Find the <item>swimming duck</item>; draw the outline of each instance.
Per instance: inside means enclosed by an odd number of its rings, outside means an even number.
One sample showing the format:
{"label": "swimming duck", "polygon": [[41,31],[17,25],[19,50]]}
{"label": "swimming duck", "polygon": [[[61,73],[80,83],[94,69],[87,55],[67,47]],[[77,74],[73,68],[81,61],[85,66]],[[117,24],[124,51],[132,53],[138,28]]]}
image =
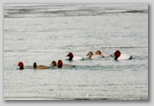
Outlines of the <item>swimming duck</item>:
{"label": "swimming duck", "polygon": [[56,67],[54,66],[58,66],[57,65],[56,61],[52,61],[51,66]]}
{"label": "swimming duck", "polygon": [[108,57],[112,55],[105,53],[103,53],[99,50],[97,50],[95,54],[100,56],[103,57]]}
{"label": "swimming duck", "polygon": [[84,58],[79,56],[74,56],[72,52],[71,52],[66,56],[70,58],[67,59],[71,61],[74,60],[84,60]]}
{"label": "swimming duck", "polygon": [[51,61],[53,62],[51,63],[53,67],[64,68],[71,68],[76,66],[69,64],[63,64],[63,61],[62,60],[58,60],[58,64],[57,65],[55,61]]}
{"label": "swimming duck", "polygon": [[23,62],[19,62],[18,65],[20,70],[27,69],[33,69],[33,66],[24,66],[24,63]]}
{"label": "swimming duck", "polygon": [[98,59],[96,58],[102,58],[104,56],[98,55],[94,55],[93,52],[90,51],[87,55],[89,59],[96,59],[94,58]]}
{"label": "swimming duck", "polygon": [[58,68],[62,68],[63,64],[62,60],[58,60],[57,68],[58,66]]}
{"label": "swimming duck", "polygon": [[115,60],[127,60],[132,59],[132,56],[126,54],[122,54],[118,49],[114,54],[115,58]]}
{"label": "swimming duck", "polygon": [[33,67],[35,69],[48,69],[50,67],[43,65],[38,65],[36,64],[38,63],[34,62]]}

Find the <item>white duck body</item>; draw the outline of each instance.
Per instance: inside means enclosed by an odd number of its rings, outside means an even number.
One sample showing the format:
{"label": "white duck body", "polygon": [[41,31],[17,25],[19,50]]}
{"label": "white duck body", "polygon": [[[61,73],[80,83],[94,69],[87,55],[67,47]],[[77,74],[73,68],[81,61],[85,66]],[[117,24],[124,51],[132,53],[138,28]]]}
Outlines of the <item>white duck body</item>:
{"label": "white duck body", "polygon": [[104,57],[108,57],[112,55],[106,53],[105,53],[104,52],[102,56]]}
{"label": "white duck body", "polygon": [[119,60],[124,60],[131,59],[133,57],[131,56],[126,54],[122,54],[116,59]]}
{"label": "white duck body", "polygon": [[95,54],[98,55],[100,55],[102,57],[107,57],[112,56],[110,54],[103,52],[103,53],[99,50],[97,50]]}
{"label": "white duck body", "polygon": [[74,60],[83,60],[84,58],[80,56],[75,56],[71,59]]}
{"label": "white duck body", "polygon": [[103,56],[101,55],[94,55],[90,58],[93,59],[103,58]]}

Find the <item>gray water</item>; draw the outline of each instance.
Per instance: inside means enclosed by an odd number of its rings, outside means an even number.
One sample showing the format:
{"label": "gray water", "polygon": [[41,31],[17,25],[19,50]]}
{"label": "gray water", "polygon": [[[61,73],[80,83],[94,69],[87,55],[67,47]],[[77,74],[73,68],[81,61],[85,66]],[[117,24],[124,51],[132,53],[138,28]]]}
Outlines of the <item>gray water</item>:
{"label": "gray water", "polygon": [[[79,99],[93,100],[97,99],[102,100],[148,100],[148,4],[6,4],[4,7],[4,99],[7,100],[81,100]],[[74,55],[85,56],[89,51],[96,52],[96,50],[112,54],[118,49],[124,53],[134,56],[132,60],[115,61],[112,57],[91,60],[75,61],[70,62],[64,59],[69,52],[74,52]],[[63,63],[75,65],[77,67],[70,69],[52,69],[40,70],[26,69],[21,71],[17,69],[18,62],[21,61],[26,65],[32,65],[34,61],[40,64],[47,65],[49,66],[53,60],[59,61],[58,60],[63,59]]]}

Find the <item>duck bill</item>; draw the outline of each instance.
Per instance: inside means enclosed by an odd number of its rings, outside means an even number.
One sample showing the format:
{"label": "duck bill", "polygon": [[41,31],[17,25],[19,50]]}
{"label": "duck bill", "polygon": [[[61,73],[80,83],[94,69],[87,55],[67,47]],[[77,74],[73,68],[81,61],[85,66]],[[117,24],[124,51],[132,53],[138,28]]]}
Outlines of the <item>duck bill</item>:
{"label": "duck bill", "polygon": [[110,54],[111,57],[114,57],[115,53],[114,54]]}
{"label": "duck bill", "polygon": [[68,57],[69,57],[69,53],[68,55],[65,56]]}
{"label": "duck bill", "polygon": [[86,56],[88,56],[90,54],[88,53]]}

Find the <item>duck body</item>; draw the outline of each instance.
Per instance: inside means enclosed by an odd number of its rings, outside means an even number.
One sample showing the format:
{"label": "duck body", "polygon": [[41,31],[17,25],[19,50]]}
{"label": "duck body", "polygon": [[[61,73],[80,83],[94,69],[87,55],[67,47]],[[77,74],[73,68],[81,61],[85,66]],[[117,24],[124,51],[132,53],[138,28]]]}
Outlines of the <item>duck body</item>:
{"label": "duck body", "polygon": [[36,61],[33,65],[33,68],[36,69],[49,69],[49,67],[44,65],[37,65]]}
{"label": "duck body", "polygon": [[99,55],[94,55],[88,58],[91,59],[96,59],[103,58],[103,56]]}
{"label": "duck body", "polygon": [[74,60],[84,60],[84,58],[79,56],[75,56],[71,59]]}
{"label": "duck body", "polygon": [[69,64],[63,64],[63,66],[61,67],[66,68],[72,68],[76,66]]}
{"label": "duck body", "polygon": [[24,63],[23,62],[19,62],[18,65],[20,70],[27,69],[33,69],[33,66],[24,66]]}
{"label": "duck body", "polygon": [[38,65],[36,69],[49,69],[49,67],[44,65]]}
{"label": "duck body", "polygon": [[130,56],[126,54],[122,54],[115,60],[127,60],[132,59],[132,56]]}
{"label": "duck body", "polygon": [[33,69],[33,66],[32,66],[28,65],[30,66],[25,66],[24,69]]}
{"label": "duck body", "polygon": [[97,50],[95,54],[96,55],[103,57],[102,58],[111,56],[111,55],[107,53],[103,53],[99,50]]}
{"label": "duck body", "polygon": [[102,57],[110,57],[112,55],[105,53],[104,54],[103,52]]}

